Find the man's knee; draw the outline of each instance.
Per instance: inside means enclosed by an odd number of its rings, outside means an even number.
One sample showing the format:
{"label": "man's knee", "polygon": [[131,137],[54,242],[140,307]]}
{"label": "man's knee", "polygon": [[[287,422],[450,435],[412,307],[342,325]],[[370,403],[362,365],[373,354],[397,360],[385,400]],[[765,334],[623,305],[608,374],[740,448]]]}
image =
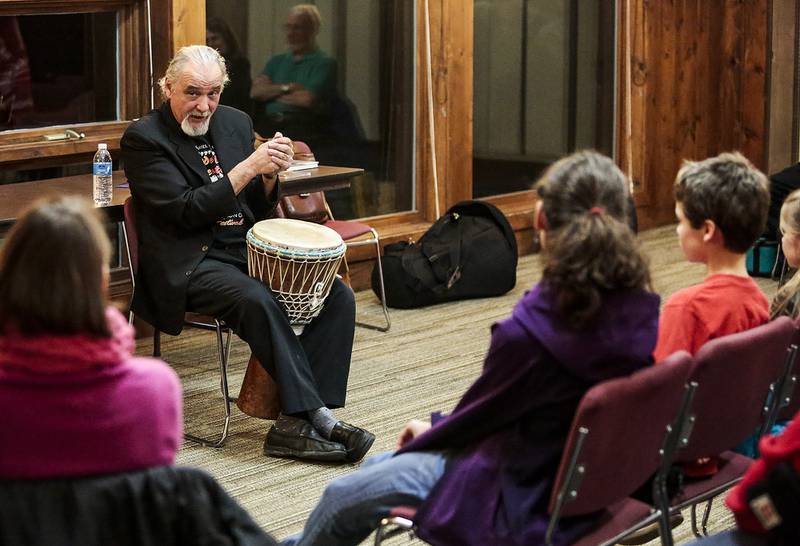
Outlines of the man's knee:
{"label": "man's knee", "polygon": [[353,291],[343,282],[337,279],[333,284],[329,295],[327,305],[332,308],[336,308],[338,312],[352,314],[353,318],[355,315],[355,300]]}
{"label": "man's knee", "polygon": [[258,282],[253,282],[244,286],[240,294],[240,301],[239,303],[243,317],[252,319],[261,316],[273,316],[284,313],[283,309],[275,299],[271,292],[262,284]]}

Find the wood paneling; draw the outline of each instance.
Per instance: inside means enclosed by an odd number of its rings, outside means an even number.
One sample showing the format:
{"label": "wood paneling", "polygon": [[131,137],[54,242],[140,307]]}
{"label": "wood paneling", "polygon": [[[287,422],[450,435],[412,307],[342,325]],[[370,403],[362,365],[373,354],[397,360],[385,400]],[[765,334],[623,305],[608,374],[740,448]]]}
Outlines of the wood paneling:
{"label": "wood paneling", "polygon": [[430,23],[432,89],[436,148],[435,153],[438,177],[438,192],[440,213],[444,213],[449,206],[461,200],[471,198],[472,190],[472,58],[472,3],[459,0],[418,0],[417,48],[419,61],[417,79],[417,187],[421,189],[418,195],[417,206],[426,220],[435,221],[434,182],[432,163],[432,150],[430,144],[425,22],[427,7]]}
{"label": "wood paneling", "polygon": [[766,164],[768,173],[774,173],[797,161],[797,112],[795,108],[797,72],[797,50],[795,46],[797,38],[798,4],[797,0],[772,0],[770,17],[772,24],[770,35],[771,55],[769,74],[768,131],[768,143]]}
{"label": "wood paneling", "polygon": [[676,0],[653,2],[645,0],[621,0],[619,25],[620,39],[618,134],[619,164],[633,177],[642,228],[674,221],[672,189],[674,177],[683,159],[700,159],[729,150],[739,150],[759,167],[765,169],[766,131],[766,77],[769,18],[767,0],[744,0],[733,2],[694,0]]}
{"label": "wood paneling", "polygon": [[180,47],[196,44],[205,44],[205,0],[172,0],[172,24],[173,52],[177,51]]}

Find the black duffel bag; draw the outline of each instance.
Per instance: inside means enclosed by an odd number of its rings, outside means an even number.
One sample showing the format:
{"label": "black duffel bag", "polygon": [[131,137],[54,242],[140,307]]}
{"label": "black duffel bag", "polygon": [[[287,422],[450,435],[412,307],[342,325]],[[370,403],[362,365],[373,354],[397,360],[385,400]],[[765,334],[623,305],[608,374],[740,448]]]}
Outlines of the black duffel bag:
{"label": "black duffel bag", "polygon": [[[502,295],[512,289],[516,282],[517,248],[513,230],[504,215],[494,206],[484,202],[471,200],[458,203],[449,209],[445,215],[438,219],[416,243],[402,242],[386,245],[383,262],[386,302],[388,306],[398,308],[414,308],[454,300]],[[371,284],[374,292],[380,297],[377,265],[372,272]]]}

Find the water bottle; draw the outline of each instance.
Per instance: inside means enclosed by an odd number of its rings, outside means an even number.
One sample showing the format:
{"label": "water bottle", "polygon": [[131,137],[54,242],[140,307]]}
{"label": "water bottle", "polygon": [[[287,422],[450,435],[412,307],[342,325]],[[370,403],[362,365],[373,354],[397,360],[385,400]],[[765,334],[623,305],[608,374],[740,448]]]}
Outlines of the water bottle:
{"label": "water bottle", "polygon": [[95,206],[107,206],[111,204],[113,188],[112,179],[112,160],[105,143],[99,143],[97,151],[93,159],[93,195]]}

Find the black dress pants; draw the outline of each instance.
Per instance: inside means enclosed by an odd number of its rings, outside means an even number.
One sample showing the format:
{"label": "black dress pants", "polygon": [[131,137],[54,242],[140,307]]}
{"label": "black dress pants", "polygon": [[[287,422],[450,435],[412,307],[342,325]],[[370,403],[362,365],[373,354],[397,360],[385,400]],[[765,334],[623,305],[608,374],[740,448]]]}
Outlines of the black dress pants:
{"label": "black dress pants", "polygon": [[332,408],[344,406],[345,402],[355,323],[355,303],[352,291],[339,279],[335,280],[321,312],[304,330],[300,336],[296,336],[280,303],[276,301],[271,290],[259,281],[248,276],[246,259],[238,252],[212,251],[214,257],[207,256],[198,266],[190,278],[187,293],[187,310],[213,316],[223,321],[242,339],[249,345],[253,353],[276,382],[279,390],[283,413],[294,414],[326,406]]}

